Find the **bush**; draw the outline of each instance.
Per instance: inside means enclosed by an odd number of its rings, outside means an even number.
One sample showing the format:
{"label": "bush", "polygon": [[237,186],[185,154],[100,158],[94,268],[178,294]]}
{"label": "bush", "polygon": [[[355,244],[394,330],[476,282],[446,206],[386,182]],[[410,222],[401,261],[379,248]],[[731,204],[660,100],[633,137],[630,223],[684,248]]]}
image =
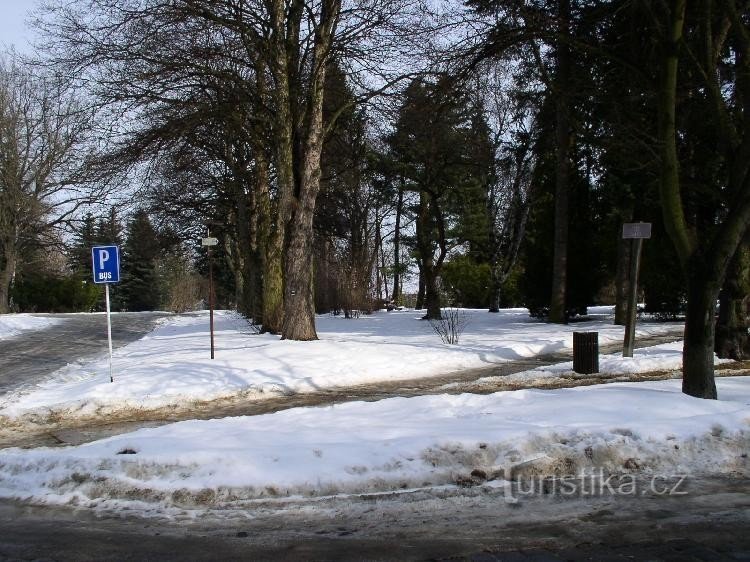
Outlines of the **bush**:
{"label": "bush", "polygon": [[456,308],[447,308],[442,310],[441,317],[439,320],[430,319],[429,322],[435,332],[440,338],[443,343],[448,344],[455,344],[459,343],[459,339],[465,328],[468,323],[468,317],[464,311]]}
{"label": "bush", "polygon": [[490,266],[485,263],[476,263],[470,256],[462,255],[453,258],[444,264],[441,275],[443,286],[448,293],[452,302],[457,305],[469,308],[485,308],[489,306],[490,294]]}
{"label": "bush", "polygon": [[79,276],[71,275],[62,277],[46,274],[33,274],[17,279],[11,290],[11,297],[16,308],[21,312],[88,312],[93,310],[102,291],[102,288],[89,281],[82,281]]}

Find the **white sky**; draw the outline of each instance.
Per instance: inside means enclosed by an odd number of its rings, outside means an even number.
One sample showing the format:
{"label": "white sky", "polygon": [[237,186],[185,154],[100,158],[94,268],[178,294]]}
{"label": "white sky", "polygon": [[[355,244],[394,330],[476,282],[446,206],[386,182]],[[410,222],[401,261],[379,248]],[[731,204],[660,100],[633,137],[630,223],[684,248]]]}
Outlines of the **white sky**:
{"label": "white sky", "polygon": [[25,20],[28,12],[34,8],[37,4],[36,0],[0,0],[0,46],[5,47],[14,46],[18,52],[28,52],[30,49],[29,41],[32,36],[32,32],[26,25]]}

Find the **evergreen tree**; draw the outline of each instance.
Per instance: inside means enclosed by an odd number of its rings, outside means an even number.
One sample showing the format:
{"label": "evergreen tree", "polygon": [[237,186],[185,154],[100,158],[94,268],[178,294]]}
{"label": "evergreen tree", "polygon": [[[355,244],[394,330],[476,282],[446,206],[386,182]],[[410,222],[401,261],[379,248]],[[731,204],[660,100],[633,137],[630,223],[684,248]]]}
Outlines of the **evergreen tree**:
{"label": "evergreen tree", "polygon": [[157,266],[161,248],[158,234],[152,224],[147,212],[143,210],[137,210],[127,224],[127,237],[123,247],[121,269],[122,267],[122,282],[119,289],[123,308],[130,311],[158,310],[161,301],[161,290]]}
{"label": "evergreen tree", "polygon": [[88,212],[85,216],[81,225],[75,233],[73,245],[69,253],[69,259],[71,271],[83,280],[91,280],[92,276],[91,248],[96,244],[97,239],[96,232],[96,220],[92,213]]}
{"label": "evergreen tree", "polygon": [[106,218],[100,218],[96,227],[96,238],[99,244],[108,245],[121,245],[123,240],[122,241],[123,228],[118,218],[115,206],[111,207],[109,214]]}
{"label": "evergreen tree", "polygon": [[[95,233],[95,239],[97,244],[102,245],[111,245],[122,246],[122,234],[123,228],[117,216],[115,207],[111,207],[109,214],[106,218],[100,218],[97,222]],[[124,307],[120,286],[119,284],[110,284],[110,306],[112,310],[120,310]],[[105,309],[105,298],[103,294],[99,300],[98,307],[101,311]]]}
{"label": "evergreen tree", "polygon": [[434,319],[441,318],[439,280],[443,264],[451,248],[466,241],[471,251],[479,252],[486,232],[486,198],[486,181],[489,174],[488,152],[481,147],[486,143],[487,129],[481,121],[478,109],[472,105],[466,93],[451,86],[448,80],[442,79],[433,84],[417,78],[407,87],[397,120],[395,133],[388,139],[393,156],[404,173],[404,189],[418,194],[419,202],[416,208],[416,246],[421,279],[425,292],[426,318]]}

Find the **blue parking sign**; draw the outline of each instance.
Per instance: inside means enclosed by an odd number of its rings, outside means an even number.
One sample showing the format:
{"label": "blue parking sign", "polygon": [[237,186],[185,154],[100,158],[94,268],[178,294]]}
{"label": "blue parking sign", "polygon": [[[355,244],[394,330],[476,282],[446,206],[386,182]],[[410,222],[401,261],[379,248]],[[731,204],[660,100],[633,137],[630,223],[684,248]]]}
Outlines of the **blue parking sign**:
{"label": "blue parking sign", "polygon": [[119,250],[118,246],[93,246],[92,248],[93,282],[100,284],[116,283],[120,281],[120,265]]}

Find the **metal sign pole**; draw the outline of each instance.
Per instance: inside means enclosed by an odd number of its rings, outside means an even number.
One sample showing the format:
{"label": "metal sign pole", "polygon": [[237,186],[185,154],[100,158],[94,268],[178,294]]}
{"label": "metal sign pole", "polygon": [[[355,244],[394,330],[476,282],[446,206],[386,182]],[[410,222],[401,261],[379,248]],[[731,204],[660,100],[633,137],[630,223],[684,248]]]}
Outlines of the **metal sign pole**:
{"label": "metal sign pole", "polygon": [[113,374],[112,363],[113,349],[112,345],[111,324],[110,299],[109,284],[105,284],[105,298],[106,304],[107,326],[108,339],[109,353],[109,362],[110,382],[113,382]]}

